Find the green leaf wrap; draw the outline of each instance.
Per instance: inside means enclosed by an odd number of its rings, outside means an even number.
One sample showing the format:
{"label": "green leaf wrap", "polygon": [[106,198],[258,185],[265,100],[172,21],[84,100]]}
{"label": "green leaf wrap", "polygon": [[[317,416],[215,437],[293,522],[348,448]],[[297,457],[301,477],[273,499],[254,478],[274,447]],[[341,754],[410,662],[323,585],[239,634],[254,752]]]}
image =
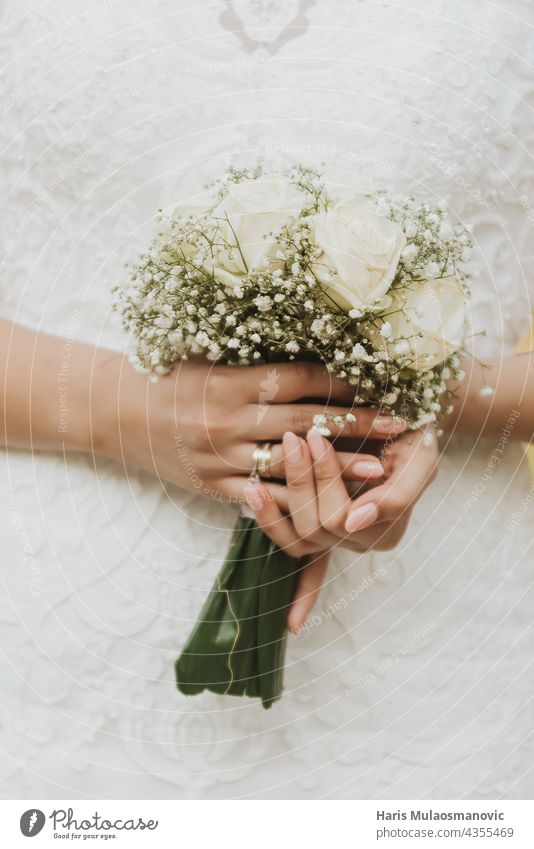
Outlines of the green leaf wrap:
{"label": "green leaf wrap", "polygon": [[197,621],[175,666],[178,690],[187,695],[195,695],[206,689],[216,693],[260,697],[266,709],[282,695],[285,652],[287,631],[285,625],[288,609],[294,597],[299,560],[288,556],[266,536],[253,519],[241,516],[236,524],[228,556],[208,596]]}

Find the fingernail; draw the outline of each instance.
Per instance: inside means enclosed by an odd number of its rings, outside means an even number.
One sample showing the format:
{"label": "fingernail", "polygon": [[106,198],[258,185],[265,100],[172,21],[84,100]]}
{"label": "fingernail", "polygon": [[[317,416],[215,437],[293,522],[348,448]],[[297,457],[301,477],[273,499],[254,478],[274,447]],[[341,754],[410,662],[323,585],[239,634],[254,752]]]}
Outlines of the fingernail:
{"label": "fingernail", "polygon": [[362,477],[378,477],[383,475],[383,467],[377,460],[376,462],[370,461],[356,461],[353,465],[352,469],[355,474]]}
{"label": "fingernail", "polygon": [[350,513],[347,519],[345,526],[346,530],[350,533],[364,528],[376,521],[378,517],[378,510],[376,504],[370,503],[357,508]]}
{"label": "fingernail", "polygon": [[303,457],[302,444],[302,440],[292,432],[286,432],[283,436],[283,445],[285,460],[291,465],[296,465],[302,462]]}
{"label": "fingernail", "polygon": [[264,502],[262,492],[258,485],[253,485],[245,487],[244,494],[247,505],[255,512],[256,512],[262,509]]}
{"label": "fingernail", "polygon": [[307,435],[307,440],[313,460],[317,461],[321,460],[326,452],[328,445],[323,436],[316,431],[310,430]]}
{"label": "fingernail", "polygon": [[399,433],[406,429],[406,422],[402,419],[398,417],[386,416],[375,418],[374,426],[374,430],[380,433],[386,434]]}

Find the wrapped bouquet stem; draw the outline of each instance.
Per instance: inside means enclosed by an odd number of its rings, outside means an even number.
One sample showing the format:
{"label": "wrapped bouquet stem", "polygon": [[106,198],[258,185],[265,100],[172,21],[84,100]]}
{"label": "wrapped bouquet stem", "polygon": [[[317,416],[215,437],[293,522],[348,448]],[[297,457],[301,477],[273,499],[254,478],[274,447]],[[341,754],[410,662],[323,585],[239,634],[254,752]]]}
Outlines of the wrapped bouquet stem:
{"label": "wrapped bouquet stem", "polygon": [[[294,597],[299,573],[305,561],[290,556],[271,541],[244,507],[236,524],[226,561],[212,588],[196,623],[175,665],[177,686],[185,695],[193,695],[207,689],[217,693],[260,697],[264,708],[268,708],[282,695],[287,631],[286,619]],[[254,466],[249,482],[259,482],[262,473],[268,473],[271,445],[257,446],[253,454]],[[325,431],[325,417],[318,417],[315,429]],[[353,420],[354,416],[349,413],[342,418]]]}
{"label": "wrapped bouquet stem", "polygon": [[[119,288],[116,306],[133,341],[132,365],[156,379],[192,355],[238,367],[299,359],[315,360],[354,388],[354,406],[374,406],[391,415],[399,415],[414,429],[435,422],[450,403],[447,378],[461,379],[458,354],[466,336],[467,259],[472,240],[464,227],[449,223],[444,204],[434,208],[411,197],[390,196],[386,191],[348,193],[315,169],[296,166],[284,172],[266,171],[261,163],[251,170],[231,170],[212,188],[202,208],[179,208],[167,218],[160,216],[158,235],[132,268],[129,282]],[[282,694],[286,616],[294,594],[300,563],[273,544],[250,517],[239,517],[228,556],[176,664],[177,686],[189,696],[206,689],[219,693],[260,697],[265,708]],[[317,429],[329,437],[327,408]],[[255,473],[262,472],[261,454]]]}
{"label": "wrapped bouquet stem", "polygon": [[241,515],[237,521],[227,559],[203,607],[196,624],[176,662],[176,676],[178,688],[187,695],[193,695],[207,689],[217,693],[260,697],[264,707],[268,708],[282,694],[286,633],[285,620],[294,595],[300,560],[291,557],[270,541],[252,518]]}

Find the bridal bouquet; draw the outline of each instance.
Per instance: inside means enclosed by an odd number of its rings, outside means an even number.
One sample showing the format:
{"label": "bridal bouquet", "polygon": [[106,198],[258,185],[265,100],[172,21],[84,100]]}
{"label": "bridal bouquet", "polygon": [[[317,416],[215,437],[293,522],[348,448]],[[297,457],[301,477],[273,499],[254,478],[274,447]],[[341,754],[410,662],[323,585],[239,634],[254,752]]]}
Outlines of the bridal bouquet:
{"label": "bridal bouquet", "polygon": [[[460,378],[458,352],[463,343],[466,323],[467,275],[464,269],[472,241],[464,227],[449,223],[444,207],[431,208],[412,197],[393,197],[385,191],[351,193],[334,185],[318,170],[297,165],[283,172],[267,171],[261,163],[252,170],[231,170],[213,187],[204,208],[179,208],[169,217],[159,216],[159,233],[132,269],[128,284],[119,288],[116,306],[133,341],[132,365],[148,372],[155,379],[192,354],[237,367],[299,358],[322,362],[331,373],[354,386],[354,405],[374,405],[418,428],[438,420],[448,377]],[[251,517],[240,516],[228,556],[175,667],[180,691],[191,695],[203,690],[260,697],[265,708],[281,696],[285,641],[285,619],[292,600],[299,565],[265,536]],[[326,413],[315,424],[325,436],[331,433]]]}

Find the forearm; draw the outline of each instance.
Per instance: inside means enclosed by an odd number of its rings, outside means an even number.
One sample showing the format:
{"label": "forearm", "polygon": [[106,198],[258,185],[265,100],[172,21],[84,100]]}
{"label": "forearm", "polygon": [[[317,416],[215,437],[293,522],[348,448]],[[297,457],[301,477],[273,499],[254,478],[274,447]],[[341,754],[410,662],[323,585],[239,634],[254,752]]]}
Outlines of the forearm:
{"label": "forearm", "polygon": [[75,341],[33,331],[0,319],[0,369],[2,382],[0,442],[10,447],[29,447],[36,449],[98,450],[101,436],[106,427],[105,417],[112,421],[111,406],[116,402],[119,372],[122,357],[114,352]]}
{"label": "forearm", "polygon": [[[496,358],[485,362],[488,367],[483,369],[480,364],[468,357],[463,358],[461,367],[465,372],[465,378],[459,385],[451,384],[449,388],[454,391],[453,412],[444,419],[443,426],[445,431],[485,437],[499,436],[513,418],[513,438],[528,442],[532,441],[534,436],[534,353],[525,353],[502,358]],[[480,390],[487,385],[493,390],[492,394]]]}

